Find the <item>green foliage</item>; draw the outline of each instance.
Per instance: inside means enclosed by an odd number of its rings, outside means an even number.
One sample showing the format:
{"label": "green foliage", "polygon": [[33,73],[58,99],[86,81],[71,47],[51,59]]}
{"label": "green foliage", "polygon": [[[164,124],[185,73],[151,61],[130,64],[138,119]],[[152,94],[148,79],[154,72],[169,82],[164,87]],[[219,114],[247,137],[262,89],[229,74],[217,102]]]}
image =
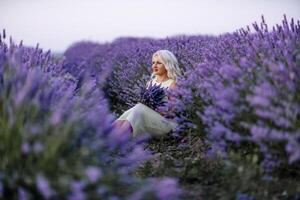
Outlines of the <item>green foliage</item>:
{"label": "green foliage", "polygon": [[237,199],[245,196],[250,199],[294,199],[299,198],[300,192],[300,185],[295,183],[300,182],[299,170],[296,165],[279,169],[271,174],[266,174],[260,166],[259,155],[257,152],[246,152],[242,154],[238,151],[232,151],[226,160],[219,158],[211,158],[204,155],[205,150],[209,147],[202,142],[198,137],[192,137],[181,140],[175,139],[170,136],[160,139],[151,139],[148,144],[147,148],[154,152],[155,156],[144,164],[137,170],[136,175],[140,177],[157,177],[170,176],[177,177],[184,191],[180,198],[185,200],[202,199],[212,200],[217,199]]}

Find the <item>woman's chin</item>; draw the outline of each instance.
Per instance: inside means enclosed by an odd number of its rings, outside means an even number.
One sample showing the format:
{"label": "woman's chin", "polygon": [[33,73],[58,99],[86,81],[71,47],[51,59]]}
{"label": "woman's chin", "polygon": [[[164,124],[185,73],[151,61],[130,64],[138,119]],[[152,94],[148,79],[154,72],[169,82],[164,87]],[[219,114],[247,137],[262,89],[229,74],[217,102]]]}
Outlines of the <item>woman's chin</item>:
{"label": "woman's chin", "polygon": [[158,72],[153,72],[155,76],[156,75],[162,75]]}

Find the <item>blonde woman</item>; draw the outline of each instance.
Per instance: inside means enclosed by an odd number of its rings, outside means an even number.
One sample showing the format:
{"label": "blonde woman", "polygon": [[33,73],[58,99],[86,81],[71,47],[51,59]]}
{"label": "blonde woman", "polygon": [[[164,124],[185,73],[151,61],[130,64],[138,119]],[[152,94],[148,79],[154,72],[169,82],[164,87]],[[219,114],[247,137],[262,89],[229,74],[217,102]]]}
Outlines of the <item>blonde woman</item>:
{"label": "blonde woman", "polygon": [[[134,137],[141,134],[149,134],[155,137],[164,135],[172,130],[176,128],[176,123],[164,117],[164,112],[156,111],[141,103],[138,103],[133,107],[123,113],[114,123],[115,127],[123,133],[129,133]],[[151,83],[157,85],[161,84],[161,87],[168,89],[175,89],[177,77],[181,75],[177,60],[173,53],[167,50],[159,50],[153,54],[152,59],[152,69],[151,80],[147,82],[146,88]],[[165,99],[168,100],[168,98]]]}

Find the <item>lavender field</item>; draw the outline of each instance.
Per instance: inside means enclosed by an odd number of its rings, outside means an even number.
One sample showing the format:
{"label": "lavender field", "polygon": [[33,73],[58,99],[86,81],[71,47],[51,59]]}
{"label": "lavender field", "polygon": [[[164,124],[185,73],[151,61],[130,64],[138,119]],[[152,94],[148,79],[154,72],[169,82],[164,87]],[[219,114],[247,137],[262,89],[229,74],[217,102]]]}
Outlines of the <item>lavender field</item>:
{"label": "lavender field", "polygon": [[[255,22],[234,32],[216,36],[179,36],[162,39],[140,38],[120,38],[110,43],[101,44],[93,42],[83,41],[74,44],[65,51],[62,56],[55,56],[49,51],[45,52],[38,46],[28,47],[10,38],[4,30],[0,36],[0,199],[59,199],[82,200],[86,199],[129,200],[175,199],[194,200],[203,199],[207,200],[224,199],[248,200],[265,199],[300,199],[300,21],[284,17],[275,27],[269,27],[262,16],[261,22]],[[179,125],[177,130],[161,138],[138,137],[133,139],[125,135],[119,135],[112,125],[113,121],[132,105],[141,85],[145,85],[151,74],[151,55],[159,49],[169,49],[177,58],[183,75],[177,82],[177,88],[169,92],[175,99],[165,106],[174,111],[167,116],[175,119]]]}

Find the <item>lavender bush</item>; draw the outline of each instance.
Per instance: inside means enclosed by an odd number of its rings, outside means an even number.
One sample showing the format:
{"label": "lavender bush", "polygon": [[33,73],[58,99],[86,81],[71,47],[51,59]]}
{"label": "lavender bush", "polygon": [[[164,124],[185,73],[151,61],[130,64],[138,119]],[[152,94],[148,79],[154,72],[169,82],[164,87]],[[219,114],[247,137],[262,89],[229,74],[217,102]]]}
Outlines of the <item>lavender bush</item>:
{"label": "lavender bush", "polygon": [[[145,151],[142,144],[138,141],[130,141],[125,137],[120,137],[119,133],[111,125],[114,118],[107,108],[107,102],[98,86],[97,79],[84,79],[78,88],[78,78],[70,74],[63,66],[63,60],[56,62],[49,52],[44,54],[38,45],[35,49],[16,45],[11,40],[9,46],[4,40],[4,33],[0,43],[0,199],[148,199],[175,199],[179,193],[175,179],[155,179],[143,180],[135,177],[131,174],[140,164],[150,157],[149,152]],[[168,191],[162,188],[168,186]]]}
{"label": "lavender bush", "polygon": [[[282,26],[278,26],[272,32],[268,32],[267,26],[263,20],[260,28],[255,24],[256,33],[252,34],[242,29],[241,34],[234,35],[234,39],[240,43],[247,44],[247,51],[242,51],[237,55],[241,58],[234,62],[228,63],[212,69],[215,70],[211,76],[203,77],[203,84],[198,87],[206,91],[210,99],[206,101],[207,105],[199,116],[208,128],[209,136],[212,140],[215,146],[219,146],[223,152],[231,143],[238,144],[244,141],[252,143],[260,147],[260,150],[267,158],[269,154],[280,162],[289,163],[299,161],[299,134],[297,131],[300,105],[298,103],[299,84],[296,78],[299,73],[299,43],[299,27],[291,22],[290,27],[285,17]],[[227,47],[235,44],[224,41]]]}
{"label": "lavender bush", "polygon": [[[253,23],[254,33],[250,33],[250,28],[239,30],[233,34],[220,35],[218,42],[214,43],[214,47],[206,50],[207,55],[213,52],[215,59],[209,57],[196,67],[187,70],[186,74],[187,78],[179,83],[180,89],[176,91],[177,100],[172,103],[176,106],[177,121],[188,125],[182,127],[190,127],[196,135],[204,136],[205,140],[211,147],[207,154],[220,154],[228,159],[233,156],[233,152],[239,155],[250,157],[250,161],[254,160],[264,170],[257,176],[263,179],[267,176],[273,184],[278,177],[274,174],[270,175],[272,172],[299,177],[299,136],[299,82],[297,78],[299,74],[299,32],[300,28],[299,20],[296,25],[292,19],[289,23],[285,16],[282,25],[278,25],[270,31],[263,18],[260,27],[257,23]],[[233,165],[240,163],[241,158],[234,161]],[[194,106],[185,107],[183,103]],[[237,191],[233,186],[230,190]]]}

